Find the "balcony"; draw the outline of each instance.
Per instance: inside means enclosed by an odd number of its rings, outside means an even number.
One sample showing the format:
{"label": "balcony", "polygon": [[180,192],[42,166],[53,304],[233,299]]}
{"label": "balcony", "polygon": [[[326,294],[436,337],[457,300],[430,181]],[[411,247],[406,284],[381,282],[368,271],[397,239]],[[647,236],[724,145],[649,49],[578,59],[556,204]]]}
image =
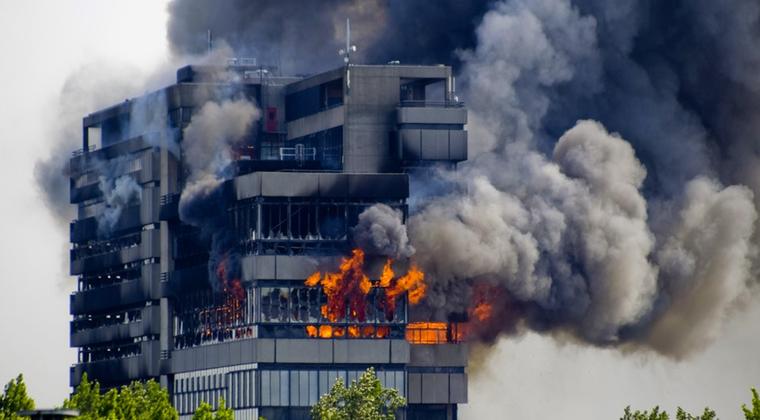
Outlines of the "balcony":
{"label": "balcony", "polygon": [[407,164],[426,161],[439,161],[460,162],[467,159],[467,132],[463,130],[404,128],[398,130],[397,147],[398,159]]}
{"label": "balcony", "polygon": [[462,102],[446,101],[402,101],[397,109],[397,123],[401,125],[406,124],[432,124],[463,125],[467,123],[467,110]]}
{"label": "balcony", "polygon": [[151,264],[141,266],[141,278],[83,291],[72,293],[70,297],[70,313],[74,315],[101,311],[116,306],[126,306],[154,299],[158,299],[161,295],[159,276],[158,272],[160,268],[158,264]]}
{"label": "balcony", "polygon": [[70,251],[70,274],[77,275],[93,272],[107,268],[130,263],[135,262],[141,259],[156,258],[160,257],[160,240],[159,229],[140,231],[140,240],[136,243],[132,243],[118,249],[113,249],[106,247],[102,249],[90,249],[87,247],[79,247]]}
{"label": "balcony", "polygon": [[97,380],[104,386],[127,383],[133,380],[155,377],[159,376],[159,344],[158,340],[140,342],[141,351],[139,355],[75,364],[70,368],[70,385],[74,387],[79,385],[83,373],[87,373],[90,380]]}
{"label": "balcony", "polygon": [[88,346],[97,343],[120,341],[146,335],[158,335],[160,332],[160,306],[148,306],[131,311],[136,319],[127,322],[126,316],[119,318],[116,322],[109,325],[103,325],[93,328],[81,328],[75,331],[75,322],[81,322],[76,320],[71,322],[72,331],[70,336],[71,346],[76,347]]}

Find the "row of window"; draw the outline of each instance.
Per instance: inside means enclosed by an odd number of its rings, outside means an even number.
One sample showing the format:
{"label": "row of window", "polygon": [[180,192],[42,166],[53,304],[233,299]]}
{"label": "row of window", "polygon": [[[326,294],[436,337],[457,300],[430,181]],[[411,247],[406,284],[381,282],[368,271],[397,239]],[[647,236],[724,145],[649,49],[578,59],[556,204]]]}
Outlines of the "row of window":
{"label": "row of window", "polygon": [[[260,292],[260,323],[325,323],[329,320],[322,315],[322,307],[327,304],[327,296],[321,288],[301,287],[261,287]],[[384,309],[384,290],[379,288],[372,288],[369,293],[364,299],[365,306],[365,319],[351,319],[348,304],[345,313],[338,321],[358,321],[364,324],[379,323],[403,323],[405,319],[405,305],[396,305],[395,314],[389,319]]]}
{"label": "row of window", "polygon": [[78,291],[85,291],[133,280],[140,279],[141,271],[138,267],[122,268],[118,267],[101,273],[80,276],[78,280]]}
{"label": "row of window", "polygon": [[90,241],[84,244],[74,244],[74,247],[71,251],[71,256],[72,260],[119,251],[123,249],[131,248],[139,246],[141,242],[141,236],[140,231],[136,233],[127,235],[117,238],[99,241]]}
{"label": "row of window", "polygon": [[[256,407],[307,407],[315,405],[320,396],[328,392],[337,380],[346,384],[357,380],[364,371],[360,370],[271,370],[267,369],[255,370],[251,369],[205,375],[188,378],[175,379],[174,403],[180,413],[188,413],[194,411],[201,402],[206,401],[214,407],[218,406],[220,398],[225,398],[226,404],[233,409],[240,409]],[[405,374],[403,370],[380,370],[375,373],[383,386],[397,389],[403,396],[405,393]]]}
{"label": "row of window", "polygon": [[124,324],[140,321],[142,317],[142,308],[136,308],[138,309],[124,310],[116,312],[96,314],[91,314],[75,315],[73,320],[71,323],[71,331],[73,332],[100,327],[113,325]]}
{"label": "row of window", "polygon": [[78,360],[81,363],[85,363],[116,359],[135,356],[142,354],[142,341],[158,340],[158,335],[151,335],[149,336],[142,336],[120,341],[113,341],[97,346],[86,346],[79,349]]}

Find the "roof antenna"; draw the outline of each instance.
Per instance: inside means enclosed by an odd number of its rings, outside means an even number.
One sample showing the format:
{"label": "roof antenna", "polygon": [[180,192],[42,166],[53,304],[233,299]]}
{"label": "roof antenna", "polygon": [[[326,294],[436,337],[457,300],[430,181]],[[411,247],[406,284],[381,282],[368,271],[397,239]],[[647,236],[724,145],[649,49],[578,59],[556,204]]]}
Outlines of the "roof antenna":
{"label": "roof antenna", "polygon": [[350,21],[349,17],[346,20],[346,45],[345,49],[339,49],[339,55],[343,56],[344,62],[348,66],[350,62],[350,56],[351,52],[355,52],[357,49],[355,45],[351,45]]}
{"label": "roof antenna", "polygon": [[209,28],[207,31],[207,52],[210,54],[212,50],[213,39],[212,36],[212,32]]}

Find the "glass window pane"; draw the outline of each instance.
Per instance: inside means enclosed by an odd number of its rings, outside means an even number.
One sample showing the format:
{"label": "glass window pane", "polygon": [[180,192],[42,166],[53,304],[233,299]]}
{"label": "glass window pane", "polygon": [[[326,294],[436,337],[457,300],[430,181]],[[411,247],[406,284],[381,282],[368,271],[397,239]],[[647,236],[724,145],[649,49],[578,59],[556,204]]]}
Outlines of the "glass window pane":
{"label": "glass window pane", "polygon": [[319,386],[318,393],[320,396],[325,394],[325,393],[329,392],[330,382],[331,384],[331,379],[329,375],[329,371],[319,371],[318,375],[319,377]]}
{"label": "glass window pane", "polygon": [[308,371],[309,381],[309,398],[307,404],[311,406],[317,403],[319,397],[318,376],[318,371]]}
{"label": "glass window pane", "polygon": [[280,405],[285,406],[289,405],[289,385],[288,387],[289,371],[280,371]]}
{"label": "glass window pane", "polygon": [[403,395],[405,395],[405,388],[404,381],[405,377],[403,371],[398,371],[400,372],[396,372],[396,379],[395,377],[396,383],[396,389]]}
{"label": "glass window pane", "polygon": [[271,383],[270,375],[270,371],[260,371],[261,383],[261,406],[268,406],[272,405],[271,398],[270,381]]}
{"label": "glass window pane", "polygon": [[290,400],[293,405],[297,405],[299,401],[299,378],[298,371],[290,371],[289,374],[290,381],[289,394]]}
{"label": "glass window pane", "polygon": [[309,384],[308,371],[299,371],[299,406],[309,406]]}

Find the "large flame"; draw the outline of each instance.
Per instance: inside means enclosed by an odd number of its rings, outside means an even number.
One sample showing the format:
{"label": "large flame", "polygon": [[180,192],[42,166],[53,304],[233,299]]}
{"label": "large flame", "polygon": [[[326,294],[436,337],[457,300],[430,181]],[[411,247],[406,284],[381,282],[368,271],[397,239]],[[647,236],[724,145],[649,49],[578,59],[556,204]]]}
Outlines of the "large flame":
{"label": "large flame", "polygon": [[[396,303],[397,298],[405,292],[408,292],[409,304],[416,305],[421,301],[425,294],[426,290],[426,286],[424,282],[424,273],[413,263],[408,272],[404,275],[397,279],[393,279],[394,274],[391,268],[392,260],[388,259],[385,265],[381,279],[380,285],[385,288],[385,294],[384,309],[387,320],[392,320],[395,313]],[[383,285],[384,280],[388,285]]]}
{"label": "large flame", "polygon": [[327,304],[323,305],[321,309],[323,316],[332,322],[336,322],[346,317],[347,309],[351,319],[362,322],[366,320],[366,297],[372,286],[370,279],[363,271],[365,253],[360,249],[353,249],[351,258],[343,258],[338,272],[322,274],[318,272],[312,274],[306,279],[305,284],[310,287],[321,285],[324,292],[327,297]]}
{"label": "large flame", "polygon": [[[305,285],[312,287],[321,286],[327,298],[327,303],[321,307],[322,314],[329,322],[337,322],[345,319],[355,321],[362,322],[366,321],[367,296],[373,286],[372,282],[364,271],[365,254],[363,250],[357,248],[353,250],[351,256],[342,260],[338,271],[333,273],[314,272],[305,281]],[[424,274],[416,265],[412,264],[407,273],[397,278],[392,268],[393,260],[389,258],[385,264],[377,286],[384,289],[383,310],[388,321],[393,321],[397,300],[400,296],[407,292],[410,304],[417,304],[425,297],[426,286],[424,282]]]}
{"label": "large flame", "polygon": [[387,321],[392,321],[395,316],[397,301],[406,292],[410,304],[416,305],[424,298],[426,290],[424,279],[425,275],[416,265],[412,264],[407,273],[397,276],[392,267],[394,261],[390,258],[386,260],[380,277],[375,285],[364,271],[365,253],[360,249],[354,249],[349,257],[343,258],[337,272],[314,272],[305,281],[305,285],[311,287],[321,286],[327,298],[327,303],[320,308],[322,316],[330,323],[349,321],[347,326],[321,325],[307,325],[306,332],[308,337],[319,338],[347,337],[352,338],[384,338],[390,336],[391,331],[390,326],[358,325],[350,322],[360,323],[366,321],[368,297],[373,287],[383,289],[383,294],[378,303]]}

